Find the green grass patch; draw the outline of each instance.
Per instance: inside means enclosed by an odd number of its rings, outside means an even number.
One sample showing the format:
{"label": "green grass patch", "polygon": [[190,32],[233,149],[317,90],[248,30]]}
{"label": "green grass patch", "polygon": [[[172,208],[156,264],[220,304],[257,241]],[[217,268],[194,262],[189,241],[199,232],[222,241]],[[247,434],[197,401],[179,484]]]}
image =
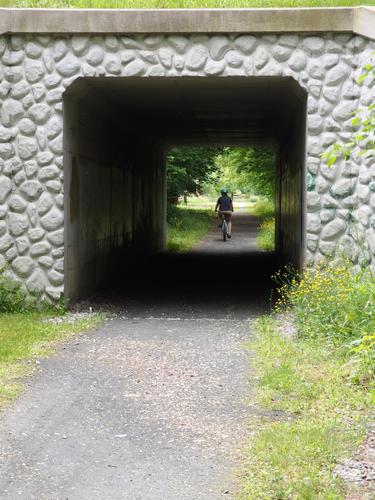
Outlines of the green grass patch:
{"label": "green grass patch", "polygon": [[250,209],[250,213],[255,216],[263,219],[266,218],[270,218],[274,217],[275,213],[275,206],[274,202],[267,199],[268,198],[259,197],[257,201],[255,203]]}
{"label": "green grass patch", "polygon": [[353,0],[12,0],[8,1],[1,0],[0,6],[5,7],[32,7],[45,8],[49,7],[62,8],[154,8],[167,8],[272,8],[277,7],[281,8],[300,7],[323,7],[342,6],[369,5],[375,5],[375,0],[368,0],[364,2]]}
{"label": "green grass patch", "polygon": [[261,249],[267,251],[275,251],[275,218],[270,218],[265,220],[258,226],[258,232],[256,240],[256,245]]}
{"label": "green grass patch", "polygon": [[350,456],[363,440],[370,411],[371,400],[365,386],[353,383],[348,372],[346,355],[339,346],[333,346],[328,340],[305,338],[286,338],[278,330],[274,317],[264,317],[257,321],[255,339],[248,345],[255,354],[253,361],[258,388],[257,401],[264,409],[281,413],[281,418],[264,417],[259,419],[247,450],[245,471],[241,480],[241,488],[238,499],[343,499],[345,495],[344,485],[333,473],[336,464],[343,459]]}
{"label": "green grass patch", "polygon": [[91,315],[73,321],[71,315],[58,315],[59,323],[50,322],[50,318],[56,318],[56,312],[25,312],[27,313],[0,314],[0,408],[11,401],[18,393],[22,385],[22,377],[32,372],[33,362],[36,358],[45,356],[53,351],[54,342],[65,339],[74,334],[96,326],[101,320],[100,315]]}
{"label": "green grass patch", "polygon": [[258,227],[256,242],[257,247],[265,251],[275,251],[275,203],[264,197],[259,197],[255,203],[250,207],[249,212],[253,215],[263,220]]}
{"label": "green grass patch", "polygon": [[212,226],[215,216],[213,210],[205,210],[193,208],[187,208],[176,206],[170,206],[168,209],[168,215],[167,219],[168,223],[167,234],[167,247],[170,252],[184,252],[190,249],[204,237]]}

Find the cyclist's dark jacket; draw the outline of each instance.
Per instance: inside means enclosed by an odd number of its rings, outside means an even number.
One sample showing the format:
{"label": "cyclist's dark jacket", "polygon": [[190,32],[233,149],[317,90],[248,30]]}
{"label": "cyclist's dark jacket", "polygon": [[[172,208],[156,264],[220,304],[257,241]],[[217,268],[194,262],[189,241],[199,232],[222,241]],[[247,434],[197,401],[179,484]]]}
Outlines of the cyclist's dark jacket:
{"label": "cyclist's dark jacket", "polygon": [[232,199],[228,196],[222,196],[220,197],[219,197],[217,202],[219,206],[219,210],[224,211],[232,211]]}

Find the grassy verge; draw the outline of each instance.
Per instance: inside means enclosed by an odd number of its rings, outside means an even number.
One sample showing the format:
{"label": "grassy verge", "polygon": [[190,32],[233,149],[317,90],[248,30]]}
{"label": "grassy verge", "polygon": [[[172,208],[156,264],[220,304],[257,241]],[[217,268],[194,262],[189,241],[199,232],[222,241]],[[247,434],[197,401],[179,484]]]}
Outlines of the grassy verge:
{"label": "grassy verge", "polygon": [[367,391],[364,386],[352,384],[346,377],[343,351],[324,342],[310,339],[287,339],[278,332],[274,318],[268,317],[257,321],[255,340],[249,345],[255,353],[255,368],[259,386],[258,401],[266,410],[281,412],[281,418],[262,418],[257,424],[257,430],[247,450],[246,471],[242,480],[242,488],[239,498],[248,500],[269,499],[344,499],[344,485],[332,472],[338,461],[350,456],[364,438],[370,403]]}
{"label": "grassy verge", "polygon": [[57,322],[51,322],[51,318],[56,318],[56,312],[26,312],[22,313],[0,314],[0,408],[10,402],[18,393],[22,387],[22,377],[32,373],[36,358],[43,357],[52,352],[55,341],[64,339],[71,335],[93,327],[98,324],[101,319],[99,315],[90,315],[74,320],[68,315],[60,315]]}
{"label": "grassy verge", "polygon": [[267,251],[275,251],[275,218],[270,218],[265,220],[258,226],[258,232],[256,240],[256,245],[261,249]]}
{"label": "grassy verge", "polygon": [[207,210],[170,206],[168,209],[167,247],[170,252],[183,252],[189,250],[205,236],[213,224],[214,218],[214,214],[212,210]]}
{"label": "grassy verge", "polygon": [[261,250],[270,251],[274,251],[275,247],[275,207],[274,203],[264,198],[260,198],[250,209],[251,214],[262,219],[262,221],[258,227],[258,232],[256,240],[256,244]]}
{"label": "grassy verge", "polygon": [[[254,366],[258,388],[257,401],[271,416],[260,419],[247,451],[248,458],[242,484],[241,499],[346,499],[344,485],[334,473],[335,465],[345,458],[349,458],[363,440],[374,402],[375,374],[375,279],[366,269],[354,274],[350,266],[329,264],[305,270],[302,278],[280,273],[276,278],[280,280],[279,299],[275,310],[283,315],[260,318],[255,326],[255,338],[249,346],[255,352]],[[284,318],[293,318],[295,334],[286,335],[291,323]],[[278,322],[280,317],[285,320],[282,332]],[[280,416],[272,418],[276,410]]]}
{"label": "grassy verge", "polygon": [[286,7],[321,7],[362,5],[364,3],[368,5],[375,5],[374,0],[368,0],[365,2],[358,0],[12,0],[1,0],[0,6],[5,7],[9,6],[22,7],[50,7],[97,8],[232,8],[241,8],[252,7],[257,8]]}

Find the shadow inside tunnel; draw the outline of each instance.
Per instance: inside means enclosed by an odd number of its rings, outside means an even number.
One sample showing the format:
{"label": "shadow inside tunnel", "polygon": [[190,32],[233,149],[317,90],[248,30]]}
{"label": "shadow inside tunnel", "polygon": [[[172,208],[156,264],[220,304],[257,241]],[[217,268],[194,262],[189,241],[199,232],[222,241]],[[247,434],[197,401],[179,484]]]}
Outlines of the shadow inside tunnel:
{"label": "shadow inside tunnel", "polygon": [[233,253],[229,251],[221,254],[195,251],[183,254],[162,253],[151,257],[138,258],[132,267],[123,271],[119,268],[110,283],[93,297],[89,301],[100,309],[118,311],[138,316],[157,315],[197,316],[217,318],[238,317],[249,317],[256,314],[269,312],[273,301],[275,284],[271,276],[281,268],[281,261],[277,254],[272,252],[249,251],[245,253]]}

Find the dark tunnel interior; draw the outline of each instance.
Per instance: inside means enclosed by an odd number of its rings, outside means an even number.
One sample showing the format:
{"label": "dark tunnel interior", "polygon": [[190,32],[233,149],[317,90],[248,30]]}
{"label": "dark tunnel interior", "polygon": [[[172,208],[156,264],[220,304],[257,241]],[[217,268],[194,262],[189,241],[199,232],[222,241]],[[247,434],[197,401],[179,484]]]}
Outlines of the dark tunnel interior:
{"label": "dark tunnel interior", "polygon": [[[116,298],[121,290],[144,302],[151,299],[180,300],[183,294],[190,294],[190,300],[216,304],[223,293],[223,282],[228,283],[227,290],[234,300],[267,302],[271,286],[270,275],[286,262],[300,268],[304,258],[305,179],[306,95],[296,81],[287,77],[194,77],[106,78],[82,78],[70,86],[64,95],[65,254],[65,297],[70,304],[97,294],[104,288]],[[168,255],[165,251],[166,225],[166,153],[172,147],[181,145],[262,146],[272,147],[276,154],[276,253],[250,252],[241,253]]]}

